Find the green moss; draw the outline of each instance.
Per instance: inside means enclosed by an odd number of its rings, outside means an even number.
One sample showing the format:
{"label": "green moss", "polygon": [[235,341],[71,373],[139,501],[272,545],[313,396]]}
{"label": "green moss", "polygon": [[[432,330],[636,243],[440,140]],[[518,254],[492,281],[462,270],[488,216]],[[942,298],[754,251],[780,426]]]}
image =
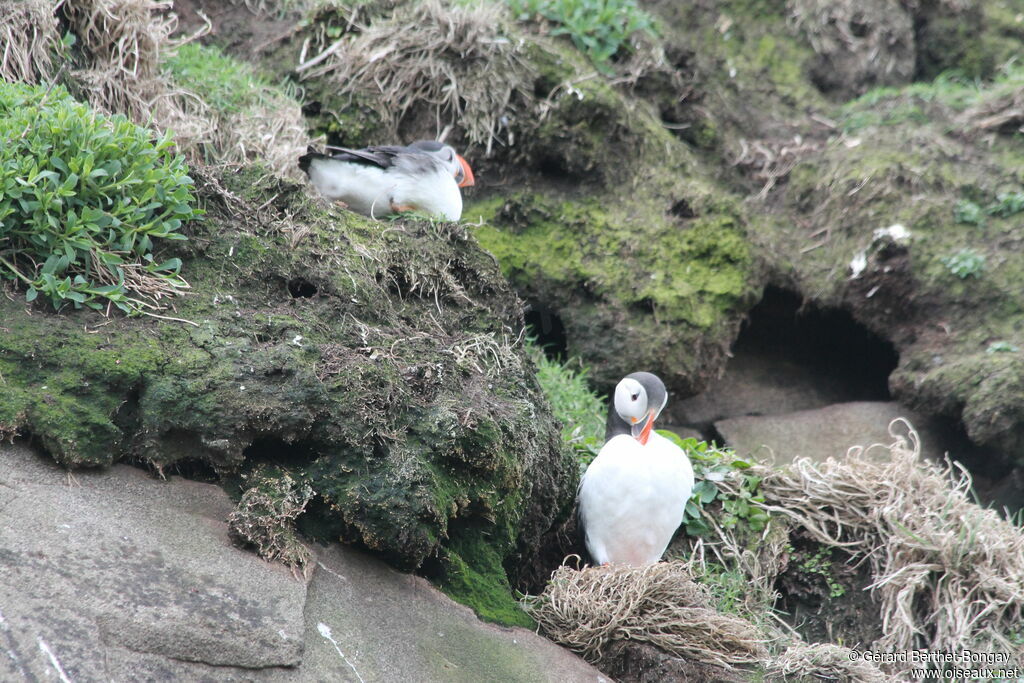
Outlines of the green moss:
{"label": "green moss", "polygon": [[[599,200],[553,201],[536,195],[518,195],[473,206],[473,210],[491,221],[475,230],[480,243],[496,255],[506,275],[521,286],[570,288],[583,286],[597,296],[631,305],[651,306],[661,322],[676,321],[706,329],[716,323],[722,312],[736,306],[747,292],[751,255],[737,219],[726,215],[699,217],[682,231],[662,219],[659,224],[634,223],[608,210]],[[643,268],[644,276],[638,278],[637,267]]]}
{"label": "green moss", "polygon": [[[104,465],[128,457],[144,458],[160,469],[182,459],[201,460],[225,475],[267,477],[282,471],[312,500],[307,514],[321,518],[302,525],[370,548],[404,570],[414,570],[436,557],[459,557],[453,566],[492,589],[501,586],[513,608],[504,561],[514,554],[530,555],[573,493],[577,472],[522,350],[508,342],[508,330],[522,327],[520,305],[489,255],[458,225],[401,219],[382,231],[382,224],[311,201],[305,189],[252,168],[217,179],[234,194],[219,195],[203,183],[210,221],[188,225],[190,240],[176,252],[190,270],[193,292],[179,301],[173,315],[197,324],[24,312],[25,306],[0,298],[0,430],[33,433],[64,465]],[[315,290],[312,296],[297,296],[287,285],[299,278]],[[480,557],[448,550],[456,536]],[[479,609],[504,619],[491,596]],[[467,600],[477,600],[477,592],[460,590]]]}
{"label": "green moss", "polygon": [[444,558],[445,571],[439,585],[444,592],[457,601],[472,607],[481,619],[508,626],[521,626],[527,628],[535,628],[535,623],[519,606],[513,595],[502,565],[500,556],[491,545],[483,541],[481,531],[470,534],[464,534],[452,541]]}

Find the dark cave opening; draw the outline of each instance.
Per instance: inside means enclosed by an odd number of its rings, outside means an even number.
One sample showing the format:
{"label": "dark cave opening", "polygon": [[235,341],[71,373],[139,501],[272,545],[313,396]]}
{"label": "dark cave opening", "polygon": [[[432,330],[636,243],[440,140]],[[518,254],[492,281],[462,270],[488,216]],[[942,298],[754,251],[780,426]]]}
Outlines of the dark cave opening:
{"label": "dark cave opening", "polygon": [[545,306],[533,303],[528,306],[525,316],[525,321],[528,335],[535,339],[536,344],[540,346],[549,359],[562,361],[566,359],[568,344],[566,329],[559,315]]}
{"label": "dark cave opening", "polygon": [[899,356],[893,345],[853,319],[847,311],[833,308],[827,309],[808,306],[797,293],[768,285],[761,301],[751,310],[733,347],[733,355],[751,354],[788,361],[807,367],[816,374],[842,387],[843,399],[849,401],[886,401],[891,399],[888,383],[889,374],[897,367]]}
{"label": "dark cave opening", "polygon": [[309,298],[315,295],[318,290],[316,286],[307,280],[301,277],[297,277],[287,281],[287,287],[290,295],[294,298]]}
{"label": "dark cave opening", "polygon": [[318,455],[316,449],[309,445],[300,442],[294,443],[289,443],[278,437],[272,436],[263,436],[255,439],[243,452],[246,463],[252,465],[263,464],[279,466],[286,469],[293,467],[304,467],[314,460]]}

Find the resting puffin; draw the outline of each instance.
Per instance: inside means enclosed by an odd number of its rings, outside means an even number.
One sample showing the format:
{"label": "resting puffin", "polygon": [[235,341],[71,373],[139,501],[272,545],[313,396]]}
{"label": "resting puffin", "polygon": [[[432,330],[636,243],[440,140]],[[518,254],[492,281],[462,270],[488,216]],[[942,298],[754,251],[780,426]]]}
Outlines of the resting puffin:
{"label": "resting puffin", "polygon": [[460,188],[473,185],[474,179],[470,165],[451,146],[437,141],[421,140],[406,146],[373,146],[358,150],[343,148],[328,147],[329,154],[320,153],[310,146],[298,162],[299,168],[306,173],[319,192],[330,200],[341,201],[354,211],[372,217],[379,217],[403,211],[416,210],[454,221],[461,217],[462,203]]}
{"label": "resting puffin", "polygon": [[693,468],[684,451],[672,442],[653,431],[653,424],[667,402],[667,392],[663,383],[656,375],[644,371],[627,375],[616,387],[606,427],[606,442],[583,476],[578,489],[578,518],[587,548],[594,562],[602,565],[610,563],[639,566],[658,562],[681,522],[694,485]]}

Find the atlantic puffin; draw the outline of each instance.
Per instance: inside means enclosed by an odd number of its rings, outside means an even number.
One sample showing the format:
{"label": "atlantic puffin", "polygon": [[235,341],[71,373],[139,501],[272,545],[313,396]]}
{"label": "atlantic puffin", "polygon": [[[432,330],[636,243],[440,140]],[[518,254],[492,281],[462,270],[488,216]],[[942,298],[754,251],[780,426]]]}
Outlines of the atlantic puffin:
{"label": "atlantic puffin", "polygon": [[623,378],[616,387],[606,427],[606,442],[583,476],[578,489],[578,521],[588,550],[595,563],[639,566],[658,562],[681,523],[694,486],[693,468],[685,452],[670,440],[653,431],[653,424],[667,403],[667,391],[661,379],[649,372],[635,372]]}
{"label": "atlantic puffin", "polygon": [[317,152],[312,146],[298,161],[299,168],[307,174],[315,188],[329,200],[342,202],[353,211],[376,218],[404,211],[419,211],[453,221],[459,220],[462,212],[461,188],[473,185],[475,181],[470,165],[452,146],[434,140],[419,140],[407,146],[389,145],[355,149],[328,147],[328,153]]}

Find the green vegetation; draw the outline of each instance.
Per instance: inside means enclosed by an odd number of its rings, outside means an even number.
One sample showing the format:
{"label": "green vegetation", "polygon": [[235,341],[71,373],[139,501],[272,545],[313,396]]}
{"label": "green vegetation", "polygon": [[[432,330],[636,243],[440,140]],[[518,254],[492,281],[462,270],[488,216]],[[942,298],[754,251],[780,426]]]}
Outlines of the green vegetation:
{"label": "green vegetation", "polygon": [[1020,192],[1014,192],[1012,193],[1001,193],[997,195],[996,202],[986,207],[985,212],[990,215],[1005,218],[1024,211],[1024,193]]}
{"label": "green vegetation", "polygon": [[631,49],[630,40],[637,33],[654,34],[654,22],[652,17],[638,6],[636,0],[508,0],[509,6],[519,19],[525,21],[538,16],[554,24],[551,35],[568,35],[579,50],[587,55],[600,70],[609,71],[608,61]]}
{"label": "green vegetation", "polygon": [[248,106],[268,99],[279,94],[268,82],[256,73],[254,68],[249,64],[223,54],[217,46],[206,46],[193,42],[181,46],[163,64],[171,79],[178,85],[201,95],[206,104],[221,112],[237,112]]}
{"label": "green vegetation", "polygon": [[588,370],[578,358],[562,363],[549,359],[533,339],[527,339],[527,350],[537,367],[537,378],[545,395],[550,403],[554,414],[562,423],[562,438],[574,450],[581,467],[585,469],[597,454],[604,442],[606,404],[587,384]]}
{"label": "green vegetation", "polygon": [[157,307],[157,300],[188,287],[179,274],[182,262],[175,257],[159,263],[153,255],[159,240],[186,240],[179,227],[202,213],[194,208],[193,184],[183,159],[173,153],[169,135],[154,140],[151,132],[135,125],[122,116],[104,116],[75,101],[62,87],[46,88],[15,83],[0,85],[0,138],[7,141],[0,149],[0,278],[18,281],[27,288],[26,300],[31,301],[42,295],[58,309],[68,304],[100,310],[111,304],[128,314],[140,314]]}
{"label": "green vegetation", "polygon": [[983,208],[973,201],[966,199],[959,200],[954,206],[954,218],[957,223],[976,225],[983,225],[987,216],[994,216],[998,218],[1006,218],[1024,211],[1024,193],[1018,192],[1006,192],[997,194],[995,201],[990,203]]}
{"label": "green vegetation", "polygon": [[822,545],[812,554],[808,552],[797,552],[792,545],[787,545],[786,550],[798,560],[797,565],[800,571],[806,574],[819,576],[825,583],[828,589],[829,598],[839,598],[846,594],[846,588],[836,580],[832,557],[833,548]]}
{"label": "green vegetation", "polygon": [[970,277],[979,277],[984,269],[986,259],[984,255],[973,249],[969,248],[964,248],[950,255],[940,259],[941,263],[947,267],[951,273],[962,279],[966,279]]}
{"label": "green vegetation", "polygon": [[726,529],[733,529],[743,525],[755,532],[763,530],[769,521],[769,515],[756,504],[764,502],[764,497],[757,491],[762,478],[745,471],[752,467],[752,463],[736,456],[732,449],[724,449],[693,438],[682,439],[669,430],[658,430],[658,433],[673,441],[686,452],[693,466],[696,481],[691,499],[687,505],[683,525],[687,535],[696,537],[708,535],[712,530],[705,518],[706,510],[717,500],[720,504],[720,510],[712,513],[717,519],[717,523]]}
{"label": "green vegetation", "polygon": [[955,70],[943,72],[930,81],[912,83],[906,86],[876,88],[843,105],[838,112],[838,119],[844,132],[851,133],[873,126],[897,126],[901,124],[925,124],[936,118],[934,114],[937,108],[947,108],[953,112],[961,112],[985,102],[992,101],[1017,91],[1024,83],[1024,66],[1015,61],[1006,65],[991,83],[984,83],[974,78],[970,78]]}
{"label": "green vegetation", "polygon": [[1003,341],[998,341],[990,344],[986,349],[986,354],[1003,353],[1016,353],[1020,351],[1020,347],[1009,342]]}
{"label": "green vegetation", "polygon": [[984,212],[982,208],[975,203],[969,200],[959,200],[954,207],[954,218],[957,223],[976,225],[981,225],[984,221]]}

